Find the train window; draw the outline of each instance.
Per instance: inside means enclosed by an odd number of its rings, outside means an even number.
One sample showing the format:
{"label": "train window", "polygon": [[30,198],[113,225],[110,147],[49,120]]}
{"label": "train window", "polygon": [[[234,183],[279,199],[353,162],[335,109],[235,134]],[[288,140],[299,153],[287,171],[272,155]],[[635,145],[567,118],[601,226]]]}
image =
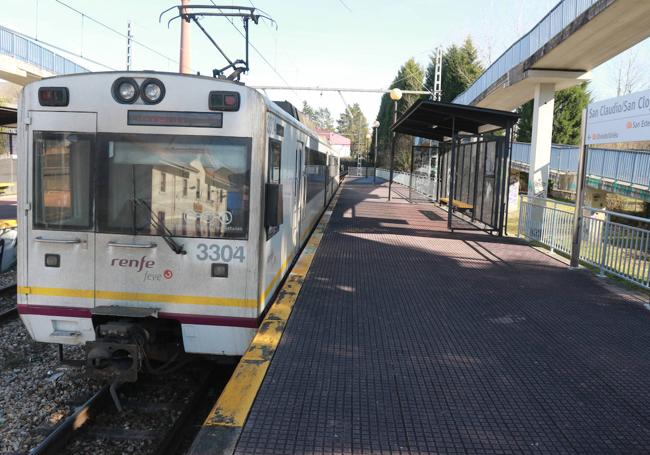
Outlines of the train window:
{"label": "train window", "polygon": [[326,155],[313,149],[307,149],[307,164],[306,168],[307,186],[307,199],[308,201],[312,199],[325,189],[326,171]]}
{"label": "train window", "polygon": [[161,172],[160,175],[160,192],[164,193],[165,191],[166,193],[166,174],[165,172]]}
{"label": "train window", "polygon": [[[251,139],[246,138],[131,134],[98,134],[97,218],[99,232],[157,235],[154,214],[163,213],[163,224],[174,236],[246,239],[248,235]],[[164,193],[153,190],[161,173],[166,175],[166,189]],[[210,189],[220,191],[225,197],[217,198],[208,196]]]}
{"label": "train window", "polygon": [[94,135],[91,134],[35,131],[34,136],[34,227],[48,229],[75,230],[92,228],[92,167],[92,156],[94,148]]}
{"label": "train window", "polygon": [[[281,180],[281,142],[277,140],[269,138],[268,167],[268,174],[267,181],[270,183],[275,183],[279,184]],[[266,236],[267,240],[274,236],[279,230],[279,226],[270,226],[266,228]]]}
{"label": "train window", "polygon": [[281,157],[281,142],[273,139],[269,139],[269,145],[268,168],[268,183],[280,183]]}

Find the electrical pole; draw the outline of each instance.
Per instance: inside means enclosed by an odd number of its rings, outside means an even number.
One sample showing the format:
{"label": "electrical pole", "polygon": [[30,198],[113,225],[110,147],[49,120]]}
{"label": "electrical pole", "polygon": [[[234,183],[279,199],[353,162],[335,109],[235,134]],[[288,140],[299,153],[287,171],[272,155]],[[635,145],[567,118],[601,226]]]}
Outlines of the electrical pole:
{"label": "electrical pole", "polygon": [[[191,73],[190,52],[190,26],[191,26],[189,18],[186,20],[181,17],[181,28],[180,49],[179,68],[179,72],[183,74],[187,74]],[[188,6],[191,0],[182,0],[181,2],[182,6]],[[187,10],[183,8],[182,12],[185,13]]]}
{"label": "electrical pole", "polygon": [[133,39],[131,22],[129,19],[127,26],[127,51],[126,70],[130,72],[132,65],[132,37]]}
{"label": "electrical pole", "polygon": [[442,61],[442,47],[438,46],[435,51],[435,65],[433,99],[435,101],[441,101],[442,93],[441,79]]}

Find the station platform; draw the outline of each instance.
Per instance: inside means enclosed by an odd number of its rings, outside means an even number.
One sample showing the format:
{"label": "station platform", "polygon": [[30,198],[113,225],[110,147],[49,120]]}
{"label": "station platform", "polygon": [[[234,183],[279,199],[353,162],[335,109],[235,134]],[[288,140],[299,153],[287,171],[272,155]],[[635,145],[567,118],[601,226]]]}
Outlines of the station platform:
{"label": "station platform", "polygon": [[430,203],[407,204],[405,196],[387,202],[387,185],[351,177],[346,179],[276,350],[246,420],[229,452],[239,454],[468,454],[650,453],[650,313],[634,295],[607,284],[587,270],[569,270],[564,263],[513,238],[499,238],[479,232],[447,232],[445,211]]}

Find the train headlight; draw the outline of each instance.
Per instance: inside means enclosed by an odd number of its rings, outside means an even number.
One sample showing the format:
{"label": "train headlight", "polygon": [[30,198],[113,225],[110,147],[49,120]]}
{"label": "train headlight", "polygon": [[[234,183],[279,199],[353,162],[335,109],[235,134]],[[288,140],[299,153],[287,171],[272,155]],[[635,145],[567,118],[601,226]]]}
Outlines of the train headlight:
{"label": "train headlight", "polygon": [[148,104],[156,104],[160,102],[164,97],[165,93],[165,88],[161,81],[154,79],[148,79],[143,82],[141,89],[141,97],[144,102]]}
{"label": "train headlight", "polygon": [[139,89],[138,85],[134,79],[125,77],[117,79],[113,84],[112,92],[115,99],[119,102],[125,104],[131,104],[135,102],[139,95]]}

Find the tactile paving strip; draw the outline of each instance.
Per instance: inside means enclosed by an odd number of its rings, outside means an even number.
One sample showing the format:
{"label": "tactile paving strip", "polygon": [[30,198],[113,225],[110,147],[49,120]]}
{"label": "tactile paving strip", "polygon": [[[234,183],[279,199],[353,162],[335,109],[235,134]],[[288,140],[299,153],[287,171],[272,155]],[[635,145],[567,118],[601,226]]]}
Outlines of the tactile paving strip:
{"label": "tactile paving strip", "polygon": [[588,271],[569,271],[566,266],[520,242],[464,232],[449,234],[445,228],[446,214],[431,205],[385,203],[386,188],[348,184],[343,191],[237,446],[238,454],[377,454],[616,453],[650,453],[650,313],[601,285]]}

